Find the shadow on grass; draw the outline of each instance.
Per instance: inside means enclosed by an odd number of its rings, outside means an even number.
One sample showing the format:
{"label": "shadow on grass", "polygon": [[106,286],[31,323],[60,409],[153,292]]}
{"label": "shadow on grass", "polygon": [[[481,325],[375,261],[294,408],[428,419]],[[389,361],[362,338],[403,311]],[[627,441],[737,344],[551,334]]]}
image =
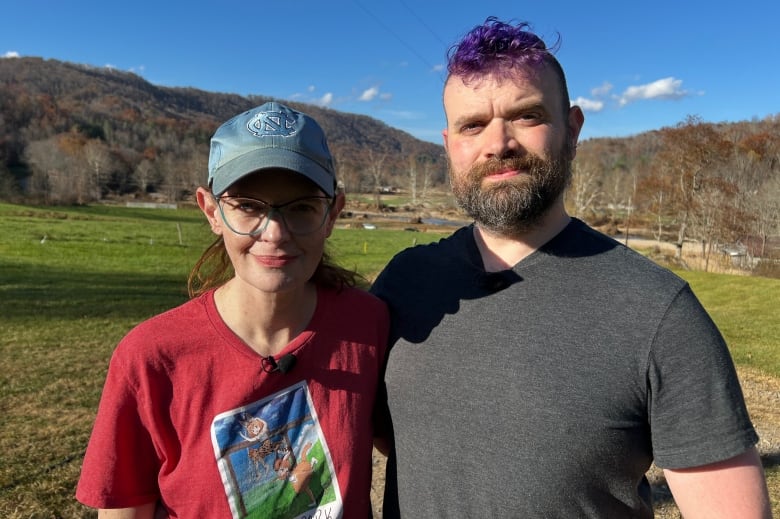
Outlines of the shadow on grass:
{"label": "shadow on grass", "polygon": [[32,267],[28,264],[0,262],[0,305],[3,309],[1,319],[7,322],[50,319],[77,319],[87,317],[102,317],[143,318],[186,302],[186,275],[154,274],[134,272],[105,272],[85,271],[44,266]]}
{"label": "shadow on grass", "polygon": [[[0,469],[0,510],[24,496],[35,496],[39,488],[68,488],[63,494],[40,499],[35,506],[42,506],[50,498],[56,502],[69,503],[74,484],[73,466],[80,463],[102,383],[102,373],[118,336],[128,331],[133,324],[187,301],[186,273],[151,273],[133,269],[132,262],[124,270],[101,270],[56,265],[57,258],[53,257],[47,265],[40,266],[0,259],[0,328],[5,334],[0,340],[0,350],[9,354],[4,358],[0,399],[3,418],[0,422],[0,436],[4,436],[4,460],[13,470]],[[56,447],[26,451],[25,442],[45,444],[56,436]],[[104,347],[94,348],[91,341],[105,343]],[[65,388],[66,396],[55,393]],[[56,435],[49,435],[48,430],[57,430]],[[107,323],[122,323],[113,328]]]}
{"label": "shadow on grass", "polygon": [[14,205],[7,205],[0,209],[0,213],[4,216],[42,219],[47,220],[90,220],[99,221],[104,220],[108,221],[126,219],[149,221],[181,223],[200,223],[205,225],[205,221],[201,212],[194,206],[187,209],[180,208],[175,210],[162,209],[131,208],[120,206],[94,204],[96,205],[72,206],[59,206],[45,207]]}
{"label": "shadow on grass", "polygon": [[780,466],[780,451],[775,451],[762,455],[762,461],[764,468],[772,468]]}

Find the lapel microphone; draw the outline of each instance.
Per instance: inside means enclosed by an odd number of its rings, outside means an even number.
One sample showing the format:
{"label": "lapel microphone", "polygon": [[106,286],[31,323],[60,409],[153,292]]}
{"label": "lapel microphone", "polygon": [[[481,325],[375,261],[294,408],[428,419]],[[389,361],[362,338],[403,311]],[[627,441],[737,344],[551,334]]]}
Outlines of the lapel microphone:
{"label": "lapel microphone", "polygon": [[261,360],[261,365],[264,372],[269,373],[279,372],[283,374],[287,373],[292,370],[296,363],[297,359],[295,355],[290,353],[283,356],[277,361],[273,356],[263,357]]}

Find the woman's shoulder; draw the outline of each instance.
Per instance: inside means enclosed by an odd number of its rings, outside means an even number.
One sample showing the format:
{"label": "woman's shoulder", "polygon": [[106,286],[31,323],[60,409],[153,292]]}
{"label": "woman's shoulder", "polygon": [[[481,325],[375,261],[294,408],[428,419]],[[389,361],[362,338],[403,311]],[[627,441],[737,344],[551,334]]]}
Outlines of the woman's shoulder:
{"label": "woman's shoulder", "polygon": [[213,301],[213,291],[210,291],[172,308],[153,316],[138,324],[135,328],[146,329],[152,329],[158,331],[163,331],[172,327],[176,328],[182,325],[188,325],[194,320],[201,320],[208,307]]}
{"label": "woman's shoulder", "polygon": [[209,305],[213,305],[213,298],[210,291],[202,295],[187,301],[178,306],[153,316],[139,323],[128,332],[119,344],[118,349],[131,349],[137,352],[150,348],[159,349],[161,345],[173,342],[180,342],[182,337],[188,337],[193,335],[197,329],[206,326],[209,321]]}

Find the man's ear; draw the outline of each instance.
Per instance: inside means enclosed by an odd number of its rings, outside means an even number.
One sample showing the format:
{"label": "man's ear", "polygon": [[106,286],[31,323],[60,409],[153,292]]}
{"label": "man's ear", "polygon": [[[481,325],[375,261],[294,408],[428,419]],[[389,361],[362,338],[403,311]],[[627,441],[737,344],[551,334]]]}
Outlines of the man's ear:
{"label": "man's ear", "polygon": [[584,114],[579,106],[573,105],[569,111],[567,125],[568,123],[568,128],[567,139],[569,139],[568,145],[571,154],[570,159],[572,160],[576,157],[576,152],[579,135],[584,124]]}
{"label": "man's ear", "polygon": [[221,235],[223,231],[222,224],[217,203],[210,191],[202,187],[198,187],[196,194],[196,199],[199,207],[206,217],[213,232],[218,235]]}

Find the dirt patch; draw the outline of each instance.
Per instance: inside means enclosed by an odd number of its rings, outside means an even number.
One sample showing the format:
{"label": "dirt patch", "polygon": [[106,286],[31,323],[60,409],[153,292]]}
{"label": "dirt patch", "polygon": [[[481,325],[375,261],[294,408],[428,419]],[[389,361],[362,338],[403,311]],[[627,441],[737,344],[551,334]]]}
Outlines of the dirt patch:
{"label": "dirt patch", "polygon": [[386,457],[374,449],[373,456],[373,473],[371,489],[371,500],[374,519],[382,519],[382,506],[385,483],[385,479]]}

